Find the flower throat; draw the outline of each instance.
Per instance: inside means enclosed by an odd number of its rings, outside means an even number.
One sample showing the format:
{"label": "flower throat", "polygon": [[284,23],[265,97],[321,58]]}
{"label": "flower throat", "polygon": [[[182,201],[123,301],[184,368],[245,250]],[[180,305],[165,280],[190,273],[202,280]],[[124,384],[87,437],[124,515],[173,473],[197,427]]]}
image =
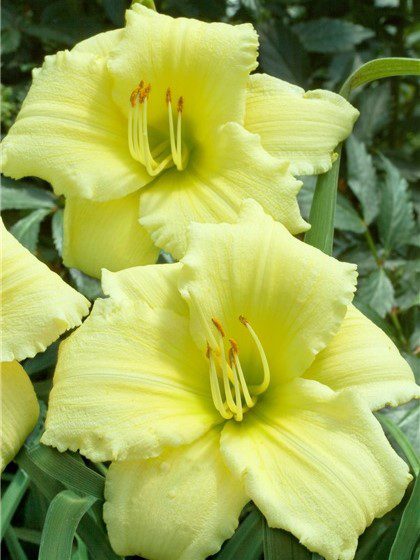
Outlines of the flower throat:
{"label": "flower throat", "polygon": [[220,322],[212,317],[212,322],[216,329],[216,337],[212,337],[216,343],[214,349],[208,342],[206,354],[209,362],[210,386],[214,405],[223,418],[241,421],[245,412],[254,406],[257,401],[257,397],[266,391],[270,382],[270,372],[268,362],[260,340],[245,317],[240,316],[239,320],[248,331],[257,348],[263,367],[263,382],[258,385],[248,385],[240,361],[238,344],[234,339],[229,338],[230,346],[226,355],[224,342],[226,338],[225,332]]}
{"label": "flower throat", "polygon": [[177,114],[177,121],[175,130],[170,87],[166,90],[165,99],[168,112],[169,138],[151,149],[149,140],[148,119],[148,101],[151,90],[151,84],[145,85],[143,79],[130,95],[130,109],[128,125],[128,140],[130,153],[133,158],[145,166],[148,173],[152,176],[156,176],[167,168],[174,166],[179,170],[183,170],[185,166],[187,155],[182,143],[182,116],[184,105],[184,100],[182,96],[178,99],[176,108]]}

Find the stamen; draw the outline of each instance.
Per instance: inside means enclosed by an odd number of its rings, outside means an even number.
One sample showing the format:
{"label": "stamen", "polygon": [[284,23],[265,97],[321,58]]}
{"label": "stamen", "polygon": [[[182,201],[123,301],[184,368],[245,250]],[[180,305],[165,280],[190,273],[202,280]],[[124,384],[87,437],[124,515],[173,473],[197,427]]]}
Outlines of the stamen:
{"label": "stamen", "polygon": [[236,370],[244,397],[246,403],[248,408],[252,408],[256,404],[256,399],[253,399],[250,394],[247,386],[242,368],[240,363],[239,356],[239,349],[237,344],[234,339],[229,339],[231,346],[229,353],[229,357],[231,365],[235,366],[231,369]]}
{"label": "stamen", "polygon": [[176,162],[178,158],[175,141],[173,118],[171,99],[171,92],[169,86],[166,92],[166,101],[168,108],[168,116],[169,124],[170,138],[171,152],[174,162]]}
{"label": "stamen", "polygon": [[182,134],[181,130],[182,126],[182,115],[184,102],[183,97],[178,98],[177,110],[178,114],[177,125],[177,143],[176,147],[177,157],[176,165],[178,170],[183,170],[182,163],[182,148],[181,144],[182,138]]}
{"label": "stamen", "polygon": [[222,400],[218,378],[214,361],[212,353],[212,350],[208,344],[207,349],[206,355],[209,360],[210,374],[210,380],[212,397],[216,408],[219,412],[223,418],[228,419],[232,418],[233,414],[228,410],[226,410],[226,406]]}
{"label": "stamen", "polygon": [[258,349],[262,363],[263,367],[263,380],[261,384],[249,387],[253,394],[260,394],[266,391],[269,385],[270,381],[270,372],[268,362],[262,345],[257,335],[245,317],[241,316],[240,315],[239,319],[242,324],[247,328]]}

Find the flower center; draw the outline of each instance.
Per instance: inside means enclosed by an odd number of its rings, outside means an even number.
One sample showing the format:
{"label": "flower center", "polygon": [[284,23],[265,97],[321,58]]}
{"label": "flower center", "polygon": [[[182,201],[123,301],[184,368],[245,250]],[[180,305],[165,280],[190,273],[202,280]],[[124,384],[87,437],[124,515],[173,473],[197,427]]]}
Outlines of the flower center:
{"label": "flower center", "polygon": [[178,99],[176,110],[177,114],[176,132],[175,130],[170,87],[166,90],[165,101],[168,110],[169,132],[169,139],[159,143],[151,149],[150,145],[148,125],[148,100],[151,90],[151,84],[145,86],[143,79],[130,95],[130,109],[128,127],[128,140],[130,153],[133,158],[145,166],[148,173],[152,176],[156,176],[164,170],[175,165],[178,170],[184,170],[188,156],[187,151],[182,144],[182,116],[184,105],[184,100],[182,96]]}
{"label": "flower center", "polygon": [[233,418],[237,421],[241,421],[245,412],[254,406],[257,401],[257,397],[266,391],[270,382],[270,372],[268,362],[262,345],[257,335],[245,317],[240,316],[239,320],[248,331],[257,348],[263,367],[263,382],[258,385],[248,385],[240,361],[238,344],[234,339],[228,338],[230,345],[226,357],[225,346],[226,333],[218,319],[212,318],[212,322],[216,329],[216,336],[211,338],[215,341],[214,347],[207,343],[206,357],[209,361],[210,384],[213,401],[216,408],[224,419],[229,419]]}

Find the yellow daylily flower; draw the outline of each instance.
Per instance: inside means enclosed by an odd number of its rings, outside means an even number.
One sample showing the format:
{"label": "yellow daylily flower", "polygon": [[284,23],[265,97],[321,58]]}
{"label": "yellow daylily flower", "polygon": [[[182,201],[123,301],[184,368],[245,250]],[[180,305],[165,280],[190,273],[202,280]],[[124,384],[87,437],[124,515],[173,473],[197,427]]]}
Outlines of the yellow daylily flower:
{"label": "yellow daylily flower", "polygon": [[80,325],[82,317],[88,313],[90,302],[64,282],[44,264],[39,261],[8,232],[0,218],[1,254],[1,311],[0,318],[1,340],[1,369],[0,380],[1,402],[1,417],[0,470],[5,467],[15,455],[37,422],[39,411],[37,399],[31,382],[25,371],[18,361],[33,356],[38,352],[43,351],[65,331]]}
{"label": "yellow daylily flower", "polygon": [[96,301],[89,319],[61,345],[43,441],[62,450],[78,450],[93,461],[113,461],[107,474],[104,516],[113,548],[119,555],[139,555],[152,560],[201,560],[216,552],[235,529],[242,506],[252,499],[272,526],[288,529],[306,546],[331,560],[352,560],[360,533],[374,520],[399,503],[411,478],[406,464],[393,451],[371,411],[388,403],[399,404],[419,395],[411,370],[391,341],[380,330],[351,306],[356,280],[355,266],[338,262],[297,239],[252,201],[244,201],[237,224],[192,224],[188,251],[180,264],[138,267],[116,273],[103,272],[103,290],[110,297]]}
{"label": "yellow daylily flower", "polygon": [[300,215],[295,197],[302,183],[292,175],[324,172],[331,166],[336,145],[349,135],[359,112],[337,94],[318,90],[307,93],[274,77],[250,74],[257,66],[257,35],[252,25],[210,24],[186,18],[175,19],[136,4],[127,13],[126,28],[100,34],[77,45],[73,50],[46,57],[43,67],[35,71],[33,83],[16,121],[3,142],[3,171],[14,179],[33,174],[49,181],[57,194],[66,195],[64,262],[99,278],[102,266],[114,271],[136,265],[156,262],[157,246],[171,252],[178,260],[186,251],[189,222],[235,222],[242,199],[253,198],[294,234],[309,228]]}

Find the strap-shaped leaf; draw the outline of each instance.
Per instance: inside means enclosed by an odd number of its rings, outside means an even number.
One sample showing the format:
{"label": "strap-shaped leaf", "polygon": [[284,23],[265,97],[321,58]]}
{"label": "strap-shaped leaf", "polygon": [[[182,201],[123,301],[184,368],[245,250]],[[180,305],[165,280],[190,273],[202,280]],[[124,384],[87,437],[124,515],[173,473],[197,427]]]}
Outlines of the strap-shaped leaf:
{"label": "strap-shaped leaf", "polygon": [[5,491],[2,497],[1,512],[1,537],[2,539],[10,524],[12,518],[23,497],[24,496],[29,485],[29,476],[23,471],[19,469],[16,474]]}
{"label": "strap-shaped leaf", "polygon": [[274,529],[269,527],[265,521],[264,523],[263,541],[264,551],[264,560],[312,560],[312,555],[310,551],[298,542],[298,540],[290,533],[280,529]]}
{"label": "strap-shaped leaf", "polygon": [[42,535],[39,553],[39,560],[50,560],[56,558],[62,560],[71,560],[72,552],[73,542],[77,528],[81,519],[97,499],[95,496],[80,496],[69,490],[64,490],[55,496],[49,507]]}
{"label": "strap-shaped leaf", "polygon": [[377,412],[377,417],[386,431],[395,441],[403,453],[407,460],[415,477],[418,477],[420,470],[420,460],[404,433],[400,430],[396,424],[385,415]]}
{"label": "strap-shaped leaf", "polygon": [[399,526],[398,531],[390,552],[389,560],[397,560],[414,558],[414,552],[420,531],[420,485],[419,478],[417,478],[415,483],[414,488],[404,512]]}
{"label": "strap-shaped leaf", "polygon": [[240,558],[242,560],[259,560],[262,554],[263,549],[262,538],[262,517],[258,510],[254,507],[252,510],[242,522],[231,539],[226,543],[218,555],[216,556],[217,560],[236,560]]}

